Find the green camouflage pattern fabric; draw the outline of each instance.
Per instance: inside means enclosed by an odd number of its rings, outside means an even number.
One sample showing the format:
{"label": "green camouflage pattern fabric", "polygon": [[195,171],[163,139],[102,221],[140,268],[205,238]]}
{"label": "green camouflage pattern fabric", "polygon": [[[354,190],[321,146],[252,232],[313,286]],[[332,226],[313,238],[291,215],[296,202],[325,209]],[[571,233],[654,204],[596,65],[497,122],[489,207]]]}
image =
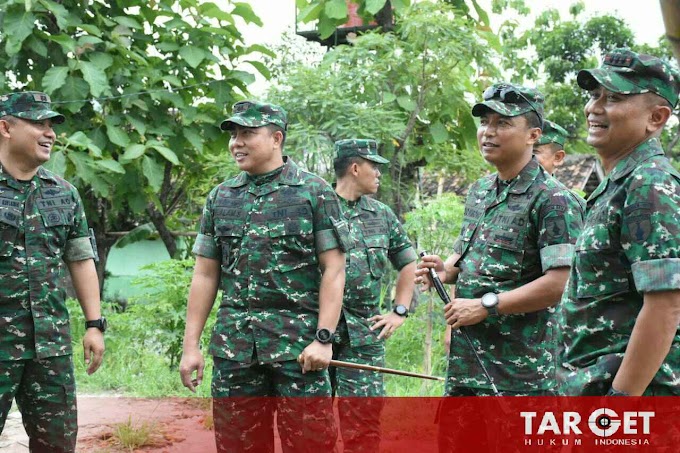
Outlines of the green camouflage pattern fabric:
{"label": "green camouflage pattern fabric", "polygon": [[254,351],[261,363],[295,360],[305,347],[314,340],[319,309],[318,300],[321,277],[318,254],[336,248],[348,248],[348,232],[346,223],[342,222],[336,195],[331,186],[321,178],[303,170],[285,156],[284,166],[268,174],[252,177],[243,172],[219,185],[208,196],[193,252],[197,255],[220,261],[223,295],[209,349],[211,355],[246,364],[251,363]]}
{"label": "green camouflage pattern fabric", "polygon": [[350,157],[359,157],[381,164],[385,164],[389,163],[389,160],[384,158],[378,154],[378,146],[376,140],[366,139],[350,139],[344,140],[336,141],[334,145],[335,151],[335,159],[338,159]]}
{"label": "green camouflage pattern fabric", "polygon": [[[576,244],[576,252],[570,278],[559,309],[562,338],[560,343],[559,372],[561,391],[567,395],[605,395],[618,370],[646,292],[680,289],[680,174],[665,157],[658,139],[650,139],[637,147],[633,152],[621,160],[587,200],[587,214],[583,231]],[[665,361],[650,384],[660,393],[664,387],[672,394],[680,396],[680,330]]]}
{"label": "green camouflage pattern fabric", "polygon": [[368,319],[380,313],[380,297],[382,290],[382,279],[390,266],[399,271],[406,265],[416,260],[417,255],[403,227],[391,209],[386,205],[368,196],[363,196],[355,201],[349,201],[339,197],[341,211],[349,226],[350,240],[354,247],[346,254],[346,273],[341,322],[346,322],[350,347],[356,347],[381,342],[377,338],[379,331],[371,331]]}
{"label": "green camouflage pattern fabric", "polygon": [[640,54],[626,48],[618,48],[606,54],[600,68],[581,70],[577,76],[577,81],[580,87],[587,90],[595,89],[600,84],[610,91],[622,94],[635,94],[652,92],[666,99],[674,108],[677,104],[680,87],[680,74],[678,70],[662,59],[650,55]]}
{"label": "green camouflage pattern fabric", "polygon": [[[533,157],[516,178],[500,191],[497,174],[487,176],[474,183],[467,196],[461,232],[454,246],[454,251],[462,256],[456,264],[460,269],[456,287],[456,296],[460,298],[479,298],[487,292],[502,293],[522,286],[540,277],[550,269],[570,266],[576,240],[582,225],[583,214],[581,206],[571,192],[550,176]],[[491,316],[481,323],[465,327],[498,389],[505,391],[523,392],[550,389],[555,387],[555,334],[553,318],[554,307],[531,313]],[[452,335],[446,386],[447,390],[459,387],[489,389],[490,386],[463,337],[457,332]]]}
{"label": "green camouflage pattern fabric", "polygon": [[66,294],[63,282],[65,261],[78,261],[93,258],[94,254],[88,236],[88,227],[81,199],[75,187],[63,179],[40,167],[30,182],[19,182],[0,168],[0,361],[51,357],[72,354],[69,315],[65,304]]}
{"label": "green camouflage pattern fabric", "polygon": [[52,110],[50,97],[44,93],[31,91],[26,92],[19,92],[0,95],[0,117],[9,115],[24,119],[39,121],[46,119],[52,119],[54,124],[60,124],[65,121],[65,117],[57,112]]}
{"label": "green camouflage pattern fabric", "polygon": [[473,116],[480,117],[489,110],[491,110],[504,116],[512,117],[524,114],[533,111],[537,114],[542,121],[544,117],[543,105],[544,99],[541,93],[537,90],[530,88],[504,82],[493,84],[483,94],[484,101],[474,105],[472,109]]}
{"label": "green camouflage pattern fabric", "polygon": [[568,132],[563,128],[557,124],[549,120],[545,120],[544,123],[541,136],[535,145],[543,145],[551,143],[555,143],[559,145],[563,148],[568,137]]}
{"label": "green camouflage pattern fabric", "polygon": [[[243,367],[240,363],[215,357],[212,384],[213,408],[216,442],[219,452],[274,452],[275,439],[272,427],[275,412],[278,431],[284,452],[307,452],[312,453],[333,451],[337,435],[328,370],[312,371],[305,374],[300,373],[300,366],[296,361],[278,362],[263,364],[254,363],[248,367]],[[267,376],[275,376],[272,380]]]}
{"label": "green camouflage pattern fabric", "polygon": [[231,129],[236,125],[255,128],[264,126],[271,124],[278,126],[285,130],[287,127],[287,112],[281,107],[274,104],[251,101],[242,101],[233,105],[232,111],[232,115],[221,123],[221,130],[227,130]]}
{"label": "green camouflage pattern fabric", "polygon": [[32,453],[71,453],[75,451],[78,426],[76,400],[74,369],[71,355],[38,359],[0,361],[0,433],[2,432],[8,414],[15,397],[22,416],[23,423],[29,438],[29,448]]}

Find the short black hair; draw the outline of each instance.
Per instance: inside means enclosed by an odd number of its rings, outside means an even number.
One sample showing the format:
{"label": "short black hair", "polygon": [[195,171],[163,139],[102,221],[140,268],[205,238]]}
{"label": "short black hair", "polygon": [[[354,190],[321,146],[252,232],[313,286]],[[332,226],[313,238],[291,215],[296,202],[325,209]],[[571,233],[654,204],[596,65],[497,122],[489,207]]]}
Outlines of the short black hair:
{"label": "short black hair", "polygon": [[277,125],[271,123],[264,126],[271,134],[273,134],[278,131],[282,132],[282,136],[281,149],[283,150],[286,139],[286,131],[281,127]]}
{"label": "short black hair", "polygon": [[533,110],[518,116],[523,116],[526,120],[527,124],[529,128],[536,128],[543,129],[543,122],[539,115]]}
{"label": "short black hair", "polygon": [[356,156],[348,156],[348,157],[335,158],[333,162],[335,175],[337,179],[341,178],[345,176],[350,166],[355,163],[360,164],[364,159],[360,157]]}

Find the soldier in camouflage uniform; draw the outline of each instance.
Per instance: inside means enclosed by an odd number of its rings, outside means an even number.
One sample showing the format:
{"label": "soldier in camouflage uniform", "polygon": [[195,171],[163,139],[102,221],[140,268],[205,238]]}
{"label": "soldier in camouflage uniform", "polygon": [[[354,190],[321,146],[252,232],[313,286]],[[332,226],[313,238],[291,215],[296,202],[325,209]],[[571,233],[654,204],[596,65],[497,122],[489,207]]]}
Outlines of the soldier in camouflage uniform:
{"label": "soldier in camouflage uniform", "polygon": [[[303,170],[282,153],[287,125],[287,113],[278,105],[245,101],[234,104],[232,115],[220,127],[231,132],[230,151],[242,172],[213,189],[208,196],[195,246],[196,266],[189,297],[183,356],[180,367],[182,381],[192,392],[202,379],[204,363],[199,347],[199,339],[219,287],[223,293],[209,349],[214,361],[212,388],[218,451],[273,451],[273,412],[278,409],[278,426],[284,451],[330,451],[335,443],[336,433],[330,396],[331,390],[327,367],[332,357],[332,337],[340,315],[344,282],[345,249],[349,244],[347,225],[342,220],[337,198],[331,186],[320,178]],[[197,372],[197,379],[192,382],[192,372]],[[287,397],[254,399],[250,397]]]}
{"label": "soldier in camouflage uniform", "polygon": [[36,92],[18,92],[0,96],[0,433],[15,397],[29,438],[29,447],[32,452],[74,452],[76,443],[77,421],[72,347],[65,291],[62,282],[65,264],[69,269],[75,289],[86,319],[91,321],[83,339],[86,360],[90,375],[100,366],[104,352],[103,325],[100,313],[99,288],[83,205],[76,189],[66,181],[40,166],[48,161],[56,138],[52,126],[63,122],[65,117],[52,110],[49,96]]}
{"label": "soldier in camouflage uniform", "polygon": [[[401,224],[388,206],[368,196],[378,192],[380,174],[379,165],[390,161],[378,155],[376,140],[355,139],[336,141],[334,166],[337,182],[335,189],[345,218],[348,222],[353,249],[346,255],[346,280],[342,314],[333,345],[333,359],[384,367],[384,339],[388,338],[401,326],[408,315],[414,287],[414,274],[417,256]],[[340,424],[345,452],[364,451],[378,451],[380,439],[379,433],[380,400],[368,399],[357,403],[342,397],[339,401]],[[331,368],[331,381],[335,396],[343,397],[380,397],[385,396],[382,375],[374,372],[345,368]],[[380,313],[381,280],[390,263],[398,272],[393,310],[385,314]]]}
{"label": "soldier in camouflage uniform", "polygon": [[577,80],[580,87],[589,91],[589,100],[584,109],[588,124],[587,142],[597,150],[607,175],[587,201],[587,212],[583,232],[578,239],[569,282],[560,306],[561,331],[563,335],[558,374],[561,391],[567,395],[603,395],[607,394],[654,395],[680,395],[680,338],[678,328],[680,318],[680,175],[664,155],[658,138],[678,101],[679,79],[678,72],[661,59],[617,48],[606,55],[600,68],[579,71]]}
{"label": "soldier in camouflage uniform", "polygon": [[534,145],[533,152],[539,163],[550,175],[554,174],[555,169],[563,164],[566,153],[563,148],[568,137],[568,132],[557,124],[545,119],[543,127],[542,134],[538,141]]}
{"label": "soldier in camouflage uniform", "polygon": [[[458,329],[464,326],[496,386],[505,395],[551,395],[555,385],[555,335],[551,312],[559,300],[567,278],[575,241],[582,222],[581,206],[571,192],[548,174],[532,156],[533,145],[540,138],[543,114],[543,98],[536,90],[504,83],[492,85],[484,94],[484,101],[473,106],[472,113],[481,119],[477,137],[484,158],[497,168],[497,173],[484,177],[473,184],[467,196],[461,232],[454,246],[454,254],[444,262],[435,255],[425,256],[416,272],[426,288],[432,283],[424,278],[430,268],[435,268],[444,283],[456,283],[456,298],[445,307],[445,317],[454,332],[450,344],[446,391],[448,396],[471,396],[492,394],[489,382]],[[449,402],[441,410],[440,446],[452,449],[460,440],[455,436],[465,430],[465,423],[479,423],[476,417],[461,419],[456,402]]]}

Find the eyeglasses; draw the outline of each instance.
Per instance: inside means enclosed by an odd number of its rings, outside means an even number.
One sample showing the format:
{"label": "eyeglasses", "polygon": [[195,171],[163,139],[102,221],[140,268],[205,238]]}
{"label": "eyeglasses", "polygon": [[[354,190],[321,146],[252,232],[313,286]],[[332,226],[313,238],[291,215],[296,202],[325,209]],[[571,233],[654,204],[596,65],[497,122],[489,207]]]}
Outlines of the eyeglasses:
{"label": "eyeglasses", "polygon": [[518,104],[527,103],[538,116],[542,124],[543,122],[543,117],[535,103],[531,101],[518,90],[515,87],[507,85],[493,85],[485,90],[483,93],[483,99],[486,101],[497,98],[506,103]]}

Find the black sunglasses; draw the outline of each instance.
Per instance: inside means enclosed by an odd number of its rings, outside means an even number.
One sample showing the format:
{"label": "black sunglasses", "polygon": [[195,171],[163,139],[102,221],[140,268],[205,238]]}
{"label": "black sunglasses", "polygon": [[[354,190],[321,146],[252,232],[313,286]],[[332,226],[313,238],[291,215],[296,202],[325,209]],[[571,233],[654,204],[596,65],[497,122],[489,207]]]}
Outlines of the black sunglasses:
{"label": "black sunglasses", "polygon": [[515,104],[527,103],[538,116],[542,125],[543,123],[543,118],[535,104],[514,87],[506,85],[499,85],[497,86],[492,86],[486,89],[483,93],[483,99],[486,101],[498,98],[503,102]]}

